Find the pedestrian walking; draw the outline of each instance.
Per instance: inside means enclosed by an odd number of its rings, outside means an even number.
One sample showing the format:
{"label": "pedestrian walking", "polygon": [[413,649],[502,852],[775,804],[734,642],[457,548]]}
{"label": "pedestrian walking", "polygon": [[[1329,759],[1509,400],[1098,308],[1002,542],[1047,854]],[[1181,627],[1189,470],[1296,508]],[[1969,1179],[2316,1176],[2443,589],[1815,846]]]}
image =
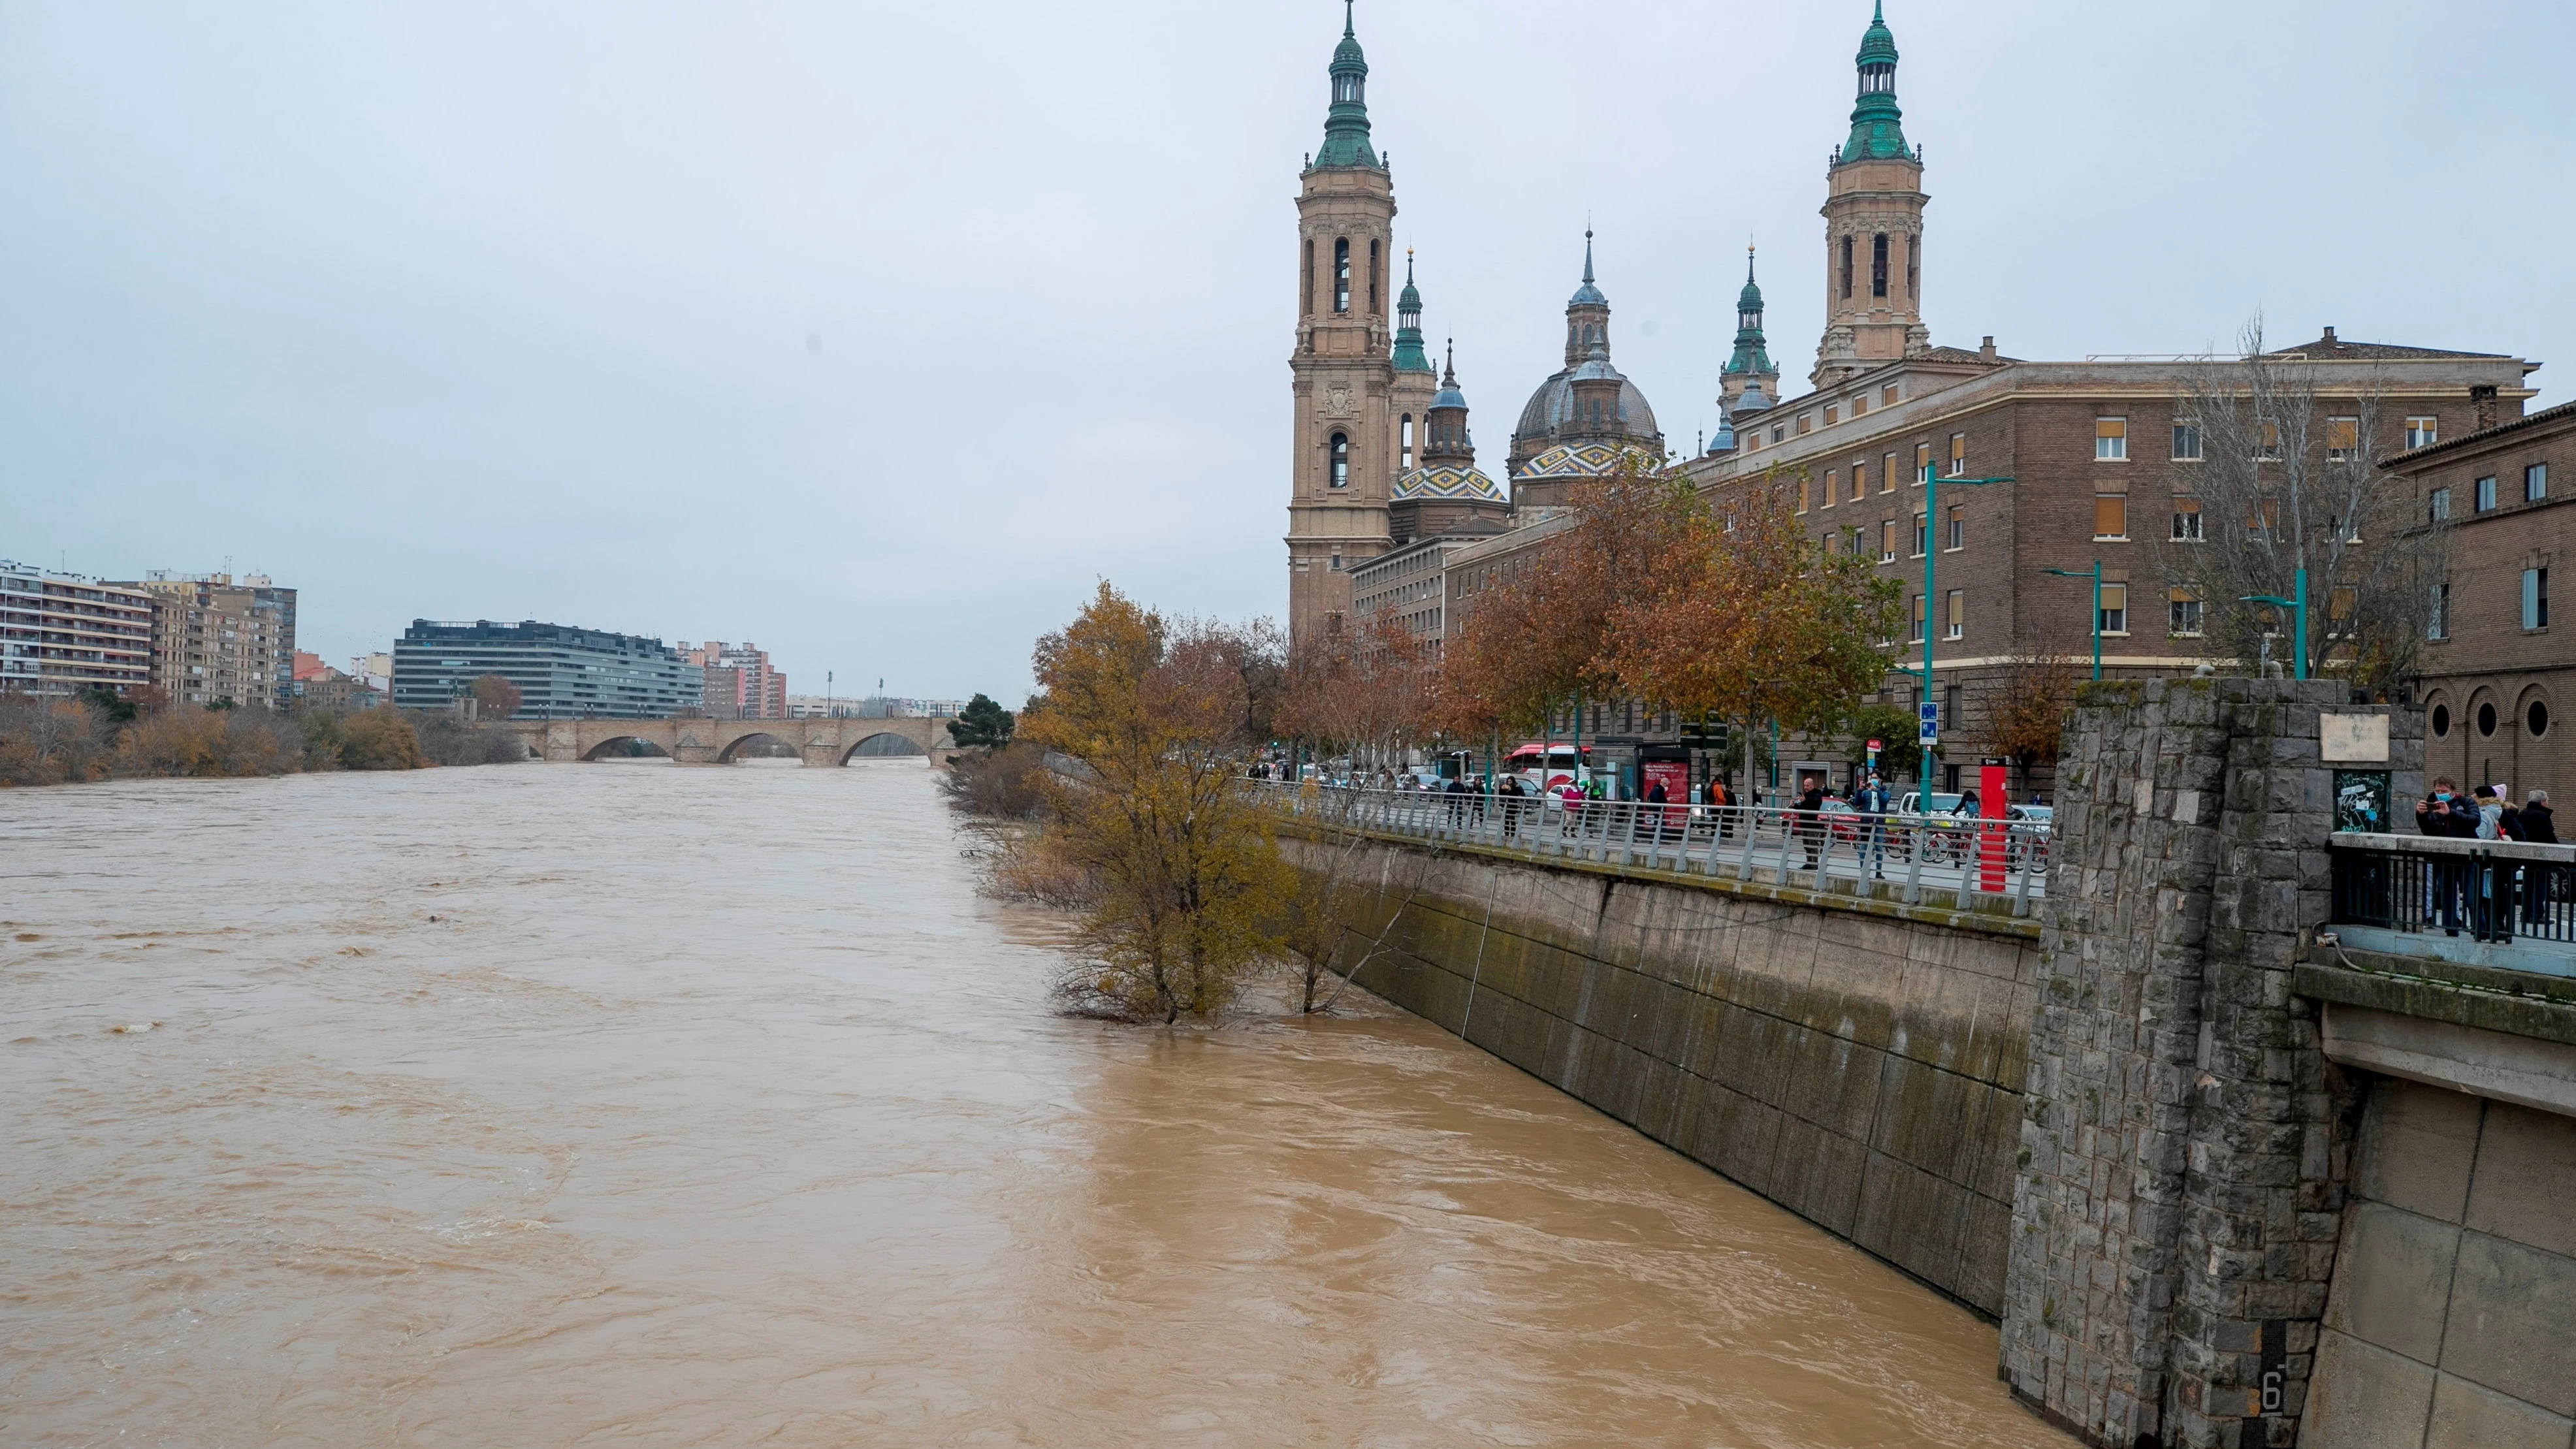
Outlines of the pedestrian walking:
{"label": "pedestrian walking", "polygon": [[1878,774],[1872,771],[1852,802],[1859,819],[1857,843],[1860,866],[1872,878],[1882,879],[1885,851],[1885,817],[1891,805],[1890,792]]}
{"label": "pedestrian walking", "polygon": [[1802,779],[1803,788],[1797,804],[1797,808],[1807,870],[1813,871],[1816,867],[1822,842],[1821,827],[1824,792],[1821,777],[1809,775]]}

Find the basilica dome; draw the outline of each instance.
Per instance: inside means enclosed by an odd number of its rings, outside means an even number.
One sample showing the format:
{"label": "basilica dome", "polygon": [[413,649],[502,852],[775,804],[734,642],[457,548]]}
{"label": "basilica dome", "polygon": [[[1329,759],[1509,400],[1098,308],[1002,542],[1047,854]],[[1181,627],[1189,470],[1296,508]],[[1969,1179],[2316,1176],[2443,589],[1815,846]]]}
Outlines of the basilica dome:
{"label": "basilica dome", "polygon": [[[1573,422],[1571,386],[1575,368],[1557,372],[1540,384],[1525,406],[1514,435],[1523,439],[1555,438]],[[1621,375],[1617,423],[1619,432],[1640,440],[1660,437],[1659,427],[1648,401],[1632,381]]]}

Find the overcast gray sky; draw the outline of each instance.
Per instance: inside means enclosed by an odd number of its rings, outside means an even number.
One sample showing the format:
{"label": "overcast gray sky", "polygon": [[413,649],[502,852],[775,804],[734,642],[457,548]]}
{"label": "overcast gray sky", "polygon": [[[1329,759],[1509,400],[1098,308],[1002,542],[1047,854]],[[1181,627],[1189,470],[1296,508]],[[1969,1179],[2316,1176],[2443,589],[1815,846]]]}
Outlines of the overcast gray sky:
{"label": "overcast gray sky", "polygon": [[[0,3],[0,556],[125,578],[150,568],[263,570],[302,590],[303,640],[332,659],[388,643],[411,617],[543,620],[769,647],[795,687],[1022,694],[1029,646],[1104,577],[1165,608],[1233,617],[1282,612],[1296,172],[1321,135],[1338,0],[407,4]],[[2009,0],[1890,0],[1907,134],[1927,150],[1926,300],[1934,341],[2044,358],[2224,345],[2258,308],[2281,340],[2340,335],[2549,358],[2538,405],[2568,397],[2576,336],[2564,59],[2576,46],[2576,8],[2555,0],[2440,7],[2369,0],[2183,0],[2124,6]],[[1620,360],[1679,443],[1711,424],[1748,234],[1761,243],[1773,354],[1802,377],[1821,322],[1823,164],[1846,129],[1866,0],[1789,5],[1630,0],[1363,0],[1372,121],[1394,176],[1435,342],[1452,335],[1487,466],[1498,466],[1521,399],[1554,366],[1589,214]]]}

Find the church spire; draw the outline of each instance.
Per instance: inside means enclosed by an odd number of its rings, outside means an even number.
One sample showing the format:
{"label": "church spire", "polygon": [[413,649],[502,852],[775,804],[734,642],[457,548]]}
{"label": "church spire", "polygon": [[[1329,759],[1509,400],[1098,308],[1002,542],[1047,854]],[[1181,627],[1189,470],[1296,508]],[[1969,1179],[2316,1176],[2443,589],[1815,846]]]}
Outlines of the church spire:
{"label": "church spire", "polygon": [[1764,299],[1755,277],[1755,249],[1749,245],[1747,279],[1738,298],[1739,326],[1732,355],[1724,369],[1727,379],[1740,390],[1741,382],[1757,378],[1776,383],[1777,370],[1768,355],[1764,324]]}
{"label": "church spire", "polygon": [[1377,167],[1381,164],[1372,147],[1365,101],[1365,87],[1368,67],[1356,35],[1352,0],[1346,0],[1346,30],[1330,62],[1331,96],[1325,140],[1313,161],[1315,167]]}
{"label": "church spire", "polygon": [[1867,160],[1917,160],[1903,137],[1901,109],[1895,95],[1895,78],[1899,55],[1883,16],[1883,0],[1879,0],[1857,56],[1858,90],[1851,133],[1837,155],[1837,165]]}
{"label": "church spire", "polygon": [[1429,373],[1431,368],[1425,353],[1420,325],[1421,297],[1414,282],[1412,249],[1408,249],[1406,283],[1399,295],[1397,315],[1398,327],[1395,335],[1392,361],[1395,369],[1401,372]]}

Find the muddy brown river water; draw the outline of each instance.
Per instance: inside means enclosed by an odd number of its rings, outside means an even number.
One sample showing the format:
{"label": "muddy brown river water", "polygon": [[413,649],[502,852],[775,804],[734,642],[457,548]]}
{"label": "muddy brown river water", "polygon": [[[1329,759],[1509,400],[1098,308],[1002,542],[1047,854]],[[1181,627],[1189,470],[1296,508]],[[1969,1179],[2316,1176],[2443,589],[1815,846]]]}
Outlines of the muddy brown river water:
{"label": "muddy brown river water", "polygon": [[0,1445],[913,1446],[2066,1445],[2006,1399],[1991,1327],[1866,1256],[1425,1024],[1372,1001],[1325,1021],[1257,1019],[1176,1032],[1063,1019],[1048,1007],[1053,919],[984,900],[919,760],[844,769],[525,766],[247,782],[148,782],[0,794]]}

